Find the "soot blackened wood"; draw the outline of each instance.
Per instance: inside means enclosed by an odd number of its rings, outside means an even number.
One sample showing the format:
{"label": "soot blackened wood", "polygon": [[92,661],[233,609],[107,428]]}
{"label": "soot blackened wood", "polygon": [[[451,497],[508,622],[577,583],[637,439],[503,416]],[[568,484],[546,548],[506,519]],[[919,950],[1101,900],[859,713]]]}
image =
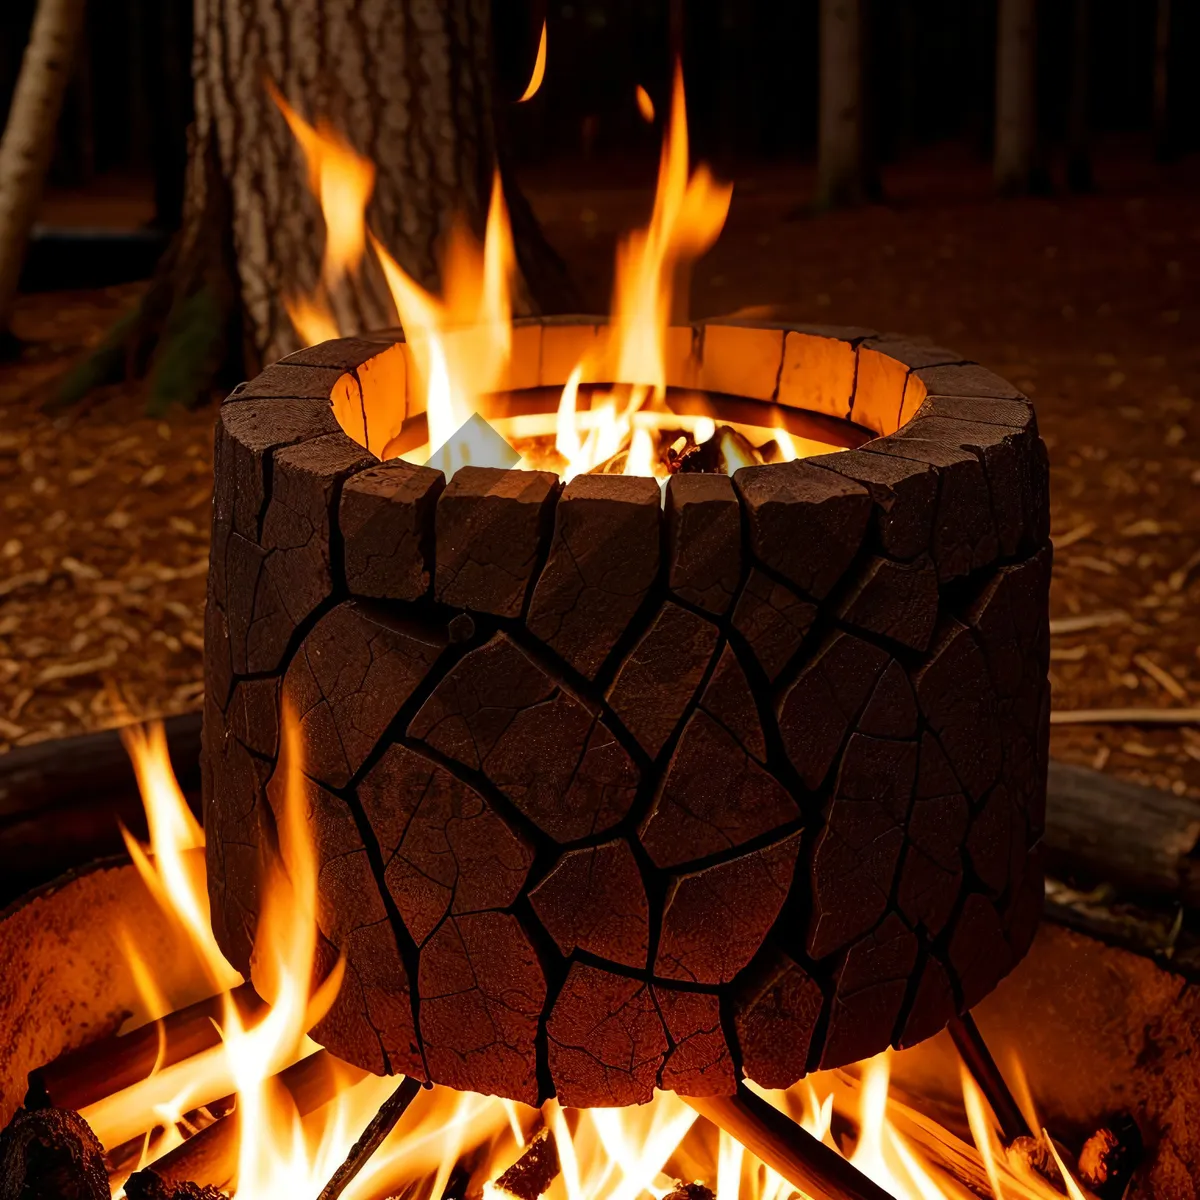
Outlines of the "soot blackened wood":
{"label": "soot blackened wood", "polygon": [[658,571],[660,552],[660,491],[653,479],[603,475],[580,475],[569,483],[558,502],[548,560],[536,583],[527,620],[529,630],[583,676],[593,679],[641,604]]}
{"label": "soot blackened wood", "polygon": [[784,694],[780,707],[779,726],[790,759],[807,787],[814,790],[822,783],[890,658],[886,652],[871,644],[839,630],[831,635]]}
{"label": "soot blackened wood", "polygon": [[822,1066],[839,1065],[869,1056],[875,1046],[891,1042],[918,955],[917,938],[898,916],[891,912],[873,931],[851,946],[837,975],[822,1060]]}
{"label": "soot blackened wood", "polygon": [[856,554],[865,533],[872,505],[866,488],[843,476],[836,475],[802,461],[739,469],[734,478],[746,518],[750,547],[758,560],[787,579],[805,594],[819,601],[834,587]]}
{"label": "soot blackened wood", "polygon": [[504,635],[498,635],[485,646],[468,654],[437,688],[415,716],[408,733],[465,766],[482,773],[543,831],[560,841],[570,841],[610,828],[625,816],[634,798],[638,780],[638,769],[601,719]]}
{"label": "soot blackened wood", "polygon": [[857,723],[858,731],[873,737],[896,739],[914,739],[917,735],[919,716],[914,691],[900,662],[893,660],[883,670]]}
{"label": "soot blackened wood", "polygon": [[910,424],[893,436],[878,439],[865,445],[864,452],[886,455],[932,466],[937,472],[939,487],[930,550],[942,583],[994,562],[1000,551],[983,464],[975,454],[942,437],[925,437],[912,434]]}
{"label": "soot blackened wood", "polygon": [[739,983],[734,998],[734,1023],[744,1071],[747,1077],[767,1089],[784,1089],[790,1087],[806,1074],[813,1036],[824,1007],[824,996],[820,987],[799,964],[775,949],[767,947]]}
{"label": "soot blackened wood", "polygon": [[1003,893],[1009,881],[1012,841],[1015,835],[1020,845],[1020,857],[1024,858],[1023,825],[1014,831],[1013,815],[1015,811],[1015,804],[1004,784],[1000,783],[993,788],[972,820],[966,843],[967,855],[975,873],[988,895],[995,899]]}
{"label": "soot blackened wood", "polygon": [[923,650],[927,647],[938,617],[939,597],[936,572],[930,559],[925,555],[910,563],[900,563],[882,557],[873,557],[866,562],[839,606],[838,614],[847,624],[892,640],[917,650]]}
{"label": "soot blackened wood", "polygon": [[872,519],[873,534],[884,553],[899,560],[910,560],[931,547],[933,519],[937,502],[938,480],[934,470],[928,465],[865,452],[860,449],[824,456],[811,461],[823,468],[855,481],[866,488],[873,502]]}
{"label": "soot blackened wood", "polygon": [[144,1169],[133,1174],[125,1184],[125,1195],[128,1200],[227,1200],[226,1194],[219,1189],[210,1185],[200,1186],[192,1182],[174,1183],[165,1181],[152,1169]]}
{"label": "soot blackened wood", "polygon": [[438,600],[449,605],[505,617],[519,617],[523,611],[533,571],[550,530],[554,502],[558,493],[558,479],[553,473],[468,466],[458,470],[438,500],[436,522],[437,541],[435,594]]}
{"label": "soot blackened wood", "polygon": [[887,741],[855,733],[847,746],[828,810],[825,827],[818,836],[812,867],[813,906],[808,939],[808,952],[817,959],[831,953],[870,930],[886,911],[902,848],[917,767],[916,743]]}
{"label": "soot blackened wood", "polygon": [[584,964],[573,964],[547,1021],[549,1067],[560,1103],[567,1107],[593,1105],[619,1106],[650,1101],[670,1045],[649,984]]}
{"label": "soot blackened wood", "polygon": [[646,968],[649,949],[649,908],[645,887],[631,848],[623,839],[593,847],[567,852],[529,895],[533,909],[565,958],[577,948],[612,962],[635,968]]}
{"label": "soot blackened wood", "polygon": [[496,1188],[508,1195],[514,1196],[519,1200],[538,1200],[548,1189],[559,1174],[561,1169],[557,1146],[553,1133],[544,1126],[534,1137],[520,1158],[496,1180]]}
{"label": "soot blackened wood", "polygon": [[769,680],[773,682],[800,648],[817,614],[817,606],[802,599],[786,586],[773,579],[757,567],[750,574],[733,614],[733,626],[746,642]]}
{"label": "soot blackened wood", "polygon": [[920,968],[920,975],[913,1003],[906,1018],[904,1027],[896,1041],[897,1048],[904,1049],[915,1045],[941,1031],[956,1013],[958,1007],[951,983],[945,968],[937,958],[928,956]]}
{"label": "soot blackened wood", "polygon": [[650,757],[656,757],[671,736],[692,700],[716,648],[719,636],[716,626],[697,615],[670,602],[666,602],[647,631],[621,665],[608,693],[609,706]]}
{"label": "soot blackened wood", "polygon": [[533,1106],[538,1102],[536,1038],[546,999],[546,984],[537,955],[516,917],[500,912],[481,912],[448,917],[421,951],[419,976],[421,1040],[432,1076],[456,1089],[504,1096]]}
{"label": "soot blackened wood", "polygon": [[435,507],[446,483],[441,472],[395,459],[352,476],[343,487],[338,510],[339,526],[343,541],[346,584],[353,595],[413,602],[429,591],[433,547],[430,531],[433,527]]}
{"label": "soot blackened wood", "polygon": [[0,1199],[5,1200],[108,1200],[111,1195],[105,1167],[103,1148],[85,1121],[74,1111],[53,1108],[31,1111],[21,1108],[0,1136]]}
{"label": "soot blackened wood", "polygon": [[791,888],[801,836],[794,834],[780,842],[671,881],[655,966],[656,976],[701,984],[727,983],[752,960],[778,916]]}
{"label": "soot blackened wood", "polygon": [[1037,422],[1033,406],[1028,400],[935,395],[930,393],[923,401],[918,411],[919,417],[941,417],[964,421],[1006,426],[1037,435]]}
{"label": "soot blackened wood", "polygon": [[671,1042],[671,1047],[661,1070],[659,1086],[682,1095],[693,1096],[729,1095],[736,1089],[737,1079],[732,1056],[722,1027],[719,998],[715,995],[676,990],[656,982],[653,993]]}
{"label": "soot blackened wood", "polygon": [[369,755],[398,712],[435,663],[446,644],[446,636],[432,628],[393,620],[364,601],[347,601],[328,613],[305,638],[285,677],[284,692],[298,714],[304,741],[305,770],[331,787],[344,787]]}
{"label": "soot blackened wood", "polygon": [[461,914],[506,908],[519,897],[533,860],[533,850],[519,832],[511,829],[483,796],[439,765],[407,746],[392,745],[359,783],[358,796],[386,863],[384,881],[410,936],[422,946],[448,913]]}
{"label": "soot blackened wood", "polygon": [[925,385],[927,396],[937,396],[992,398],[1014,400],[1024,400],[1024,396],[1017,388],[985,368],[974,364],[957,365],[933,365],[920,367],[913,372]]}
{"label": "soot blackened wood", "polygon": [[700,700],[700,707],[730,732],[748,754],[761,762],[766,759],[766,746],[762,724],[754,697],[744,671],[732,647],[726,645]]}
{"label": "soot blackened wood", "polygon": [[732,734],[701,710],[693,714],[673,755],[657,797],[641,828],[641,842],[658,867],[672,867],[736,847],[800,818],[800,811],[795,800],[777,780],[748,755]]}
{"label": "soot blackened wood", "polygon": [[965,1010],[979,1002],[1012,967],[1012,956],[997,912],[993,904],[983,895],[972,893],[966,900],[952,931],[948,951],[948,965],[958,984],[959,998]]}
{"label": "soot blackened wood", "polygon": [[727,612],[732,603],[740,581],[742,548],[740,507],[731,480],[725,476],[702,474],[676,474],[668,482],[666,492],[666,515],[668,542],[668,587],[686,601],[719,616]]}

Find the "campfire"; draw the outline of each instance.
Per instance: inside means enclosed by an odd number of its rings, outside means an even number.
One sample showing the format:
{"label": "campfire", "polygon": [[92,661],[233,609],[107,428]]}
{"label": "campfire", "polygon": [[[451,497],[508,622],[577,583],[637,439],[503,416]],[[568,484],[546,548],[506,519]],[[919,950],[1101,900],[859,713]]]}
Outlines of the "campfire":
{"label": "campfire", "polygon": [[[373,171],[327,127],[311,126],[277,97],[301,143],[329,228],[321,288],[289,309],[310,345],[235,390],[218,416],[205,663],[204,830],[189,816],[155,734],[130,738],[153,837],[128,848],[147,894],[120,916],[119,943],[138,996],[121,1034],[43,1061],[5,1143],[10,1179],[70,1179],[76,1195],[294,1197],[706,1198],[1049,1197],[1128,1178],[1128,1139],[1103,1130],[1075,1157],[1043,1130],[1028,1090],[997,1068],[969,1013],[1029,951],[1041,910],[1048,690],[1046,459],[1030,403],[1007,383],[949,351],[865,331],[733,319],[679,324],[681,278],[722,229],[731,191],[689,164],[682,84],[677,78],[651,223],[619,248],[612,318],[514,318],[515,255],[498,183],[481,247],[461,228],[449,238],[441,297],[412,281],[366,228]],[[961,1107],[947,1126],[888,1089],[892,1057],[949,1027],[962,1056]],[[385,277],[405,332],[338,338],[336,308],[373,262]]]}
{"label": "campfire", "polygon": [[[580,1200],[586,1197],[784,1197],[794,1194],[846,1197],[890,1195],[913,1200],[965,1196],[1081,1197],[1076,1173],[1089,1165],[1100,1183],[1120,1146],[1108,1130],[1093,1139],[1073,1172],[1049,1135],[1008,1141],[970,1072],[963,1067],[960,1124],[971,1131],[967,1141],[889,1092],[889,1054],[843,1071],[814,1073],[790,1090],[751,1090],[744,1101],[686,1099],[661,1090],[646,1106],[573,1109],[551,1100],[536,1108],[489,1096],[378,1077],[340,1062],[305,1036],[346,982],[339,968],[321,980],[317,965],[319,868],[307,830],[309,794],[295,718],[285,715],[277,852],[265,860],[264,905],[253,955],[253,987],[244,981],[218,950],[208,923],[203,834],[174,784],[160,729],[129,736],[152,832],[150,847],[128,840],[142,895],[114,936],[125,948],[135,1006],[122,1032],[60,1057],[31,1074],[29,1103],[6,1133],[4,1195],[56,1179],[63,1195],[151,1197],[216,1195],[215,1187],[238,1197],[413,1196]],[[1033,1101],[1017,1075],[1020,1110],[1032,1129],[1040,1129]],[[824,1164],[811,1178],[814,1145],[847,1167],[841,1176]]]}

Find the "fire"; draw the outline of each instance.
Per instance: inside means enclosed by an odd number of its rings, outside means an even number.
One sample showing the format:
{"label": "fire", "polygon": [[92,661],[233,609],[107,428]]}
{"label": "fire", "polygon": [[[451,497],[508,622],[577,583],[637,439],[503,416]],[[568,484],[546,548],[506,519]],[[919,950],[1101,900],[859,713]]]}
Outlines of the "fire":
{"label": "fire", "polygon": [[547,24],[544,19],[541,31],[535,63],[530,81],[525,91],[517,102],[522,103],[531,99],[539,90],[544,79],[547,57]]}
{"label": "fire", "polygon": [[[342,981],[340,966],[315,986],[317,868],[305,818],[306,795],[296,719],[285,704],[281,758],[271,795],[279,848],[264,865],[263,902],[251,965],[255,989],[269,1004],[252,1019],[238,1011],[227,992],[242,980],[220,953],[210,931],[203,857],[204,838],[174,779],[161,726],[128,731],[125,738],[142,789],[151,836],[149,848],[126,835],[131,854],[151,894],[177,924],[180,951],[195,957],[197,993],[183,1003],[219,990],[226,993],[218,1046],[168,1067],[157,1066],[148,1078],[88,1108],[83,1114],[108,1150],[141,1137],[140,1165],[152,1164],[214,1118],[202,1106],[234,1094],[237,1141],[229,1178],[213,1180],[240,1200],[315,1199],[378,1108],[399,1084],[341,1065],[331,1100],[304,1116],[278,1078],[280,1071],[317,1050],[305,1034],[329,1007]],[[354,1200],[405,1194],[417,1200],[439,1200],[454,1174],[468,1171],[466,1194],[512,1200],[497,1182],[540,1127],[554,1136],[561,1169],[546,1194],[549,1200],[661,1200],[679,1176],[711,1178],[718,1200],[786,1200],[800,1193],[726,1132],[715,1130],[681,1099],[664,1092],[641,1108],[565,1110],[552,1099],[539,1112],[501,1099],[434,1088],[423,1092],[344,1194]],[[1057,1200],[1062,1191],[1002,1145],[991,1112],[967,1073],[962,1080],[965,1120],[973,1135],[973,1147],[900,1102],[890,1093],[890,1053],[850,1071],[815,1074],[785,1093],[760,1093],[898,1200],[964,1200],[989,1193],[998,1200]],[[151,1019],[161,1017],[170,1003],[137,953],[132,930],[123,937]],[[1069,1200],[1085,1200],[1058,1149],[1045,1134],[1045,1145]],[[1024,1105],[1036,1117],[1020,1068],[1014,1072]],[[117,1198],[131,1166],[113,1180]]]}
{"label": "fire", "polygon": [[655,108],[652,100],[645,88],[639,84],[636,88],[635,96],[638,109],[641,116],[648,123],[653,123],[655,116]]}

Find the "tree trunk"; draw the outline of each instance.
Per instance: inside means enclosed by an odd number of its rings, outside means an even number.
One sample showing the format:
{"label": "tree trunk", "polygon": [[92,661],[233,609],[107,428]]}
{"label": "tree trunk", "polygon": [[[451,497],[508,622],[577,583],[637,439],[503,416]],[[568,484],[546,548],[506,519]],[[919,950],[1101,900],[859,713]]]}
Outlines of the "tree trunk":
{"label": "tree trunk", "polygon": [[862,98],[862,59],[861,0],[820,0],[820,73],[818,167],[816,206],[823,209],[859,203],[864,195]]}
{"label": "tree trunk", "polygon": [[1156,158],[1160,161],[1170,161],[1174,150],[1170,115],[1170,80],[1171,0],[1158,0],[1156,14],[1153,113]]}
{"label": "tree trunk", "polygon": [[84,21],[85,0],[39,0],[0,149],[0,336],[7,335],[23,260],[55,145],[56,129]]}
{"label": "tree trunk", "polygon": [[1015,194],[1029,191],[1033,182],[1036,144],[1035,99],[1036,88],[1035,19],[1036,0],[998,0],[994,169],[996,185],[1001,194]]}
{"label": "tree trunk", "polygon": [[[116,331],[121,359],[135,374],[149,369],[151,407],[198,400],[222,374],[245,378],[298,346],[284,298],[313,292],[319,277],[325,234],[319,205],[307,186],[304,158],[265,86],[268,77],[304,117],[327,117],[378,170],[369,225],[405,268],[428,287],[437,284],[441,239],[457,213],[482,232],[494,166],[498,159],[489,0],[454,0],[437,6],[415,0],[384,4],[366,0],[325,0],[320,5],[282,0],[196,0],[194,50],[195,116],[189,139],[188,177],[182,228],[145,302],[135,332]],[[527,305],[538,312],[569,305],[572,293],[564,269],[544,237],[526,200],[507,176],[505,185]],[[362,330],[395,324],[396,317],[381,273],[368,255],[355,287],[339,288],[331,303],[342,330]],[[83,390],[68,383],[64,400]]]}
{"label": "tree trunk", "polygon": [[1067,120],[1067,181],[1071,190],[1078,192],[1092,191],[1094,185],[1090,149],[1090,18],[1091,0],[1074,0],[1071,57],[1071,73]]}

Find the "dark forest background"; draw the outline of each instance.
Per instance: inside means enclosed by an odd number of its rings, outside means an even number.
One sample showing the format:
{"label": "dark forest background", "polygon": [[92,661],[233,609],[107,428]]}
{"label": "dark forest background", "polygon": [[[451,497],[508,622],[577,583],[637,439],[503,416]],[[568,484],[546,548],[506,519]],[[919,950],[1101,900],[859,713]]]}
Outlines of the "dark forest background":
{"label": "dark forest background", "polygon": [[[656,154],[659,136],[642,122],[633,101],[634,87],[642,83],[661,107],[667,98],[673,20],[683,26],[683,52],[694,152],[728,168],[743,160],[804,160],[814,156],[817,126],[818,0],[674,0],[639,0],[549,0],[550,66],[539,102],[518,108],[508,120],[514,161],[534,167],[561,160],[633,161]],[[1073,72],[1084,55],[1089,79],[1085,121],[1100,155],[1111,135],[1143,134],[1145,153],[1168,159],[1200,148],[1200,4],[1190,0],[1041,0],[1038,15],[1038,122],[1048,180],[1061,186],[1063,149],[1069,127]],[[108,175],[153,180],[157,224],[170,229],[178,220],[190,103],[190,0],[99,0],[88,7],[88,29],[62,118],[50,186],[79,190]],[[884,166],[926,147],[952,142],[983,162],[991,154],[996,16],[994,0],[866,0],[867,139],[874,158]],[[7,0],[0,8],[0,123],[4,118],[29,29],[35,0]],[[502,73],[527,69],[528,4],[496,0],[497,59]],[[1088,3],[1088,31],[1081,46],[1074,17],[1077,3]],[[1169,4],[1169,37],[1164,47],[1158,35],[1164,4]],[[1156,103],[1156,72],[1165,72],[1166,103]]]}

